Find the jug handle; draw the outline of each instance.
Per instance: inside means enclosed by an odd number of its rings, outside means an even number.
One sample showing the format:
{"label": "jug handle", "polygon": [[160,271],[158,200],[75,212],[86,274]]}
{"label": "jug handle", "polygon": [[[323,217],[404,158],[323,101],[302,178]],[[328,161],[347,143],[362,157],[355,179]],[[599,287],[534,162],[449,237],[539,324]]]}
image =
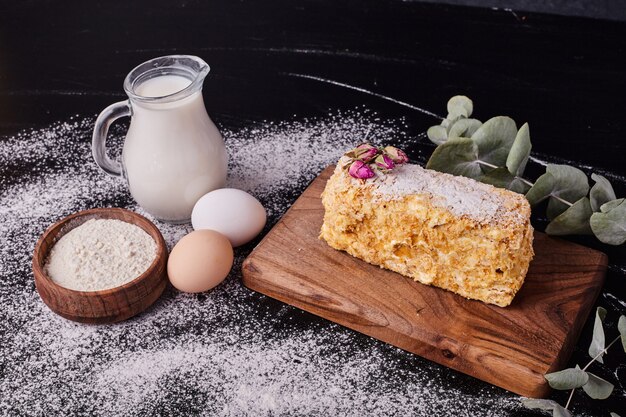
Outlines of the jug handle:
{"label": "jug handle", "polygon": [[130,103],[127,100],[115,103],[107,107],[101,112],[96,120],[92,140],[92,154],[97,165],[108,174],[113,176],[122,177],[123,173],[122,164],[109,158],[106,152],[106,138],[110,125],[116,120],[122,117],[132,115]]}

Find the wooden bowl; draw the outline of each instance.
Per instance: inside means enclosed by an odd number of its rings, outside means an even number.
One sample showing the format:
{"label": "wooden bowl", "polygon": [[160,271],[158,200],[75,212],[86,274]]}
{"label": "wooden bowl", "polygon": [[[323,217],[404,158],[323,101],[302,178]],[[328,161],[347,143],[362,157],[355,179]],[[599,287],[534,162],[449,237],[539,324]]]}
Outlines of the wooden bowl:
{"label": "wooden bowl", "polygon": [[[80,322],[98,324],[117,322],[127,319],[145,310],[159,298],[167,284],[166,266],[167,260],[167,246],[158,228],[146,218],[136,213],[121,208],[97,208],[72,214],[49,227],[39,239],[34,250],[33,263],[33,272],[37,290],[44,303],[54,312],[68,319]],[[117,219],[138,226],[149,234],[157,243],[157,253],[153,262],[143,274],[131,281],[118,287],[97,291],[78,291],[63,287],[53,281],[44,271],[43,267],[53,245],[66,233],[91,219]]]}

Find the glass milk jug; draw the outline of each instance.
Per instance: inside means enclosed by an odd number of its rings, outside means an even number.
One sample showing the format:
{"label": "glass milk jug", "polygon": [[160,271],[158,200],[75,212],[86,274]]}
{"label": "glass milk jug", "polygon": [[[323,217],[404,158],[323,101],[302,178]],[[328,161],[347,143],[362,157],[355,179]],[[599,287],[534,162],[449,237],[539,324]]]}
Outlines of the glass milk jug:
{"label": "glass milk jug", "polygon": [[[227,154],[222,136],[206,112],[201,91],[209,66],[201,59],[195,56],[173,55],[153,59],[138,66],[129,73],[124,82],[124,89],[130,99],[115,103],[104,109],[96,120],[92,143],[93,156],[97,164],[109,175],[126,178],[132,196],[140,206],[159,220],[172,223],[184,223],[190,220],[192,209],[199,198],[208,192],[225,186],[227,171]],[[125,139],[120,163],[109,158],[106,153],[106,135],[112,122],[123,116],[131,116],[130,126]]]}

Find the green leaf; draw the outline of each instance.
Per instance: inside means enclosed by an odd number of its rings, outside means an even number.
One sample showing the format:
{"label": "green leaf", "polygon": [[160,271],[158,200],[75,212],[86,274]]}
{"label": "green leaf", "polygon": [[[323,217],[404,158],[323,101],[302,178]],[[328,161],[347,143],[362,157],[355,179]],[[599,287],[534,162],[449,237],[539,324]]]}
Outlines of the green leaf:
{"label": "green leaf", "polygon": [[518,176],[522,176],[529,158],[532,145],[531,147],[528,123],[525,123],[518,131],[506,161],[506,166],[511,174]]}
{"label": "green leaf", "polygon": [[554,408],[553,411],[553,417],[572,417],[572,415],[570,411],[566,409],[559,405],[559,406]]}
{"label": "green leaf", "polygon": [[523,406],[530,409],[551,410],[554,417],[571,417],[571,413],[569,411],[553,400],[544,399],[523,398],[521,401]]}
{"label": "green leaf", "polygon": [[602,357],[604,353],[602,353],[605,348],[605,337],[603,328],[602,324],[606,316],[607,312],[603,307],[598,307],[596,311],[595,319],[594,324],[592,341],[590,345],[588,350],[588,354],[593,358],[597,356],[596,360],[601,363],[603,363]]}
{"label": "green leaf", "polygon": [[[539,177],[526,196],[531,205],[535,205],[550,196],[556,196],[573,203],[587,195],[589,187],[586,175],[580,170],[570,166],[549,164],[546,170],[546,173]],[[551,220],[566,210],[569,206],[551,197],[548,205],[547,214]]]}
{"label": "green leaf", "polygon": [[597,238],[604,243],[614,245],[620,245],[626,242],[626,200],[620,198],[621,202],[618,204],[616,200],[603,204],[600,208],[601,212],[593,213],[590,220],[590,225]]}
{"label": "green leaf", "polygon": [[610,412],[610,416],[613,417],[620,417],[617,413],[613,412]]}
{"label": "green leaf", "polygon": [[506,165],[506,161],[517,134],[517,128],[515,123],[511,118],[504,116],[498,116],[488,120],[477,129],[472,136],[472,138],[478,147],[479,159],[499,167]]}
{"label": "green leaf", "polygon": [[448,137],[471,137],[472,135],[482,124],[479,120],[473,119],[461,118],[452,124],[449,130]]}
{"label": "green leaf", "polygon": [[473,104],[472,100],[465,96],[461,95],[451,97],[447,103],[447,108],[449,115],[461,115],[465,117],[470,117],[473,111]]}
{"label": "green leaf", "polygon": [[446,118],[447,119],[442,120],[442,121],[440,125],[446,129],[446,132],[449,132],[453,124],[457,121],[465,118],[464,116],[458,115],[454,115],[448,114]]}
{"label": "green leaf", "polygon": [[426,168],[457,175],[461,175],[475,179],[482,175],[482,171],[478,162],[478,150],[476,145],[471,138],[452,138],[435,149],[428,162]]}
{"label": "green leaf", "polygon": [[606,203],[600,206],[600,210],[602,213],[606,213],[610,211],[621,204],[625,200],[626,200],[625,198],[621,198],[619,199],[613,200]]}
{"label": "green leaf", "polygon": [[446,142],[448,138],[448,134],[446,128],[442,126],[436,125],[430,127],[427,131],[427,135],[430,140],[435,144],[440,145]]}
{"label": "green leaf", "polygon": [[494,169],[486,173],[479,177],[479,181],[496,186],[496,187],[505,188],[518,193],[524,194],[531,187],[513,175],[505,168],[501,166],[501,168]]}
{"label": "green leaf", "polygon": [[626,316],[622,315],[621,315],[618,321],[618,329],[620,333],[622,345],[624,349],[625,353],[626,351]]}
{"label": "green leaf", "polygon": [[549,173],[545,173],[536,180],[534,184],[526,194],[526,197],[532,207],[550,196],[556,182],[555,178]]}
{"label": "green leaf", "polygon": [[591,189],[590,194],[591,206],[594,212],[599,211],[602,205],[617,198],[611,184],[605,177],[592,173],[591,178],[596,182]]}
{"label": "green leaf", "polygon": [[588,382],[584,385],[582,387],[589,397],[602,400],[608,398],[611,394],[614,388],[614,385],[607,381],[591,373],[587,372],[589,378]]}
{"label": "green leaf", "polygon": [[[581,169],[566,165],[556,165],[552,164],[547,166],[546,171],[552,174],[556,181],[555,187],[551,195],[559,197],[570,202],[574,202],[587,195],[589,191],[589,186],[587,177]],[[567,205],[551,197],[548,205],[547,214],[550,219],[555,217],[567,209]]]}
{"label": "green leaf", "polygon": [[583,197],[566,210],[551,221],[548,225],[545,230],[546,233],[552,235],[579,235],[592,234],[589,220],[592,214],[592,211],[589,199],[587,197]]}
{"label": "green leaf", "polygon": [[532,409],[551,410],[558,404],[554,400],[542,399],[526,398],[522,398],[521,401],[522,405],[526,408]]}
{"label": "green leaf", "polygon": [[458,107],[453,107],[451,112],[448,113],[447,118],[448,119],[453,120],[451,119],[466,118],[468,117],[467,110],[460,106],[456,106]]}
{"label": "green leaf", "polygon": [[544,375],[545,378],[551,387],[558,390],[567,390],[581,387],[586,384],[589,378],[585,372],[578,368],[569,368],[561,371]]}

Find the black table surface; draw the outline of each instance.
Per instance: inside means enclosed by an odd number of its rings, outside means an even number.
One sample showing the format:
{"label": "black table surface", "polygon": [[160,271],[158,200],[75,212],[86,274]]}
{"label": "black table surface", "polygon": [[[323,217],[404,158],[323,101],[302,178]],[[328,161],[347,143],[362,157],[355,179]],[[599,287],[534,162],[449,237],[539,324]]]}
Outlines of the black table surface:
{"label": "black table surface", "polygon": [[[451,95],[464,94],[473,98],[479,119],[502,114],[530,123],[534,157],[539,161],[573,164],[589,174],[597,171],[611,180],[618,196],[626,196],[626,117],[626,23],[522,13],[518,11],[468,8],[389,0],[210,1],[57,2],[42,0],[0,2],[0,148],[15,149],[17,139],[32,147],[33,138],[66,121],[91,123],[104,106],[125,98],[121,84],[130,69],[149,58],[171,54],[193,54],[204,58],[212,67],[204,89],[206,109],[221,130],[229,133],[272,123],[318,120],[352,111],[375,113],[377,120],[401,120],[405,143],[400,143],[414,159],[423,162],[434,148],[424,137],[424,131],[438,120],[426,112],[445,115],[445,103]],[[169,289],[155,308],[120,326],[87,327],[53,318],[37,298],[29,267],[33,238],[10,228],[22,224],[7,205],[18,187],[60,170],[53,159],[38,161],[12,157],[6,151],[0,152],[0,202],[3,225],[0,299],[0,415],[174,415],[178,414],[269,415],[372,415],[395,414],[428,415],[540,415],[519,407],[516,396],[242,288],[238,263],[223,289],[188,297]],[[270,383],[256,382],[254,395],[244,405],[233,392],[250,376],[251,369],[231,370],[220,376],[222,382],[195,384],[209,377],[197,373],[190,362],[180,362],[154,382],[149,372],[143,376],[131,366],[123,373],[142,390],[143,379],[157,385],[159,394],[147,389],[135,403],[127,399],[132,388],[118,386],[113,378],[107,395],[94,393],[82,383],[95,383],[94,374],[119,365],[107,354],[138,354],[149,348],[140,341],[140,327],[182,306],[198,309],[199,322],[164,323],[174,329],[150,340],[162,351],[166,339],[174,349],[185,350],[185,343],[217,344],[226,351],[240,342],[236,329],[254,329],[264,336],[249,342],[261,352],[272,343],[288,345],[304,332],[324,333],[326,341],[319,355],[305,349],[299,361],[320,361],[320,374],[338,378],[342,368],[332,358],[362,357],[376,351],[376,370],[362,370],[363,381],[356,378],[336,391],[312,374],[302,373],[298,381],[311,389],[311,402],[290,402],[274,377],[285,364],[269,354],[264,376]],[[626,369],[623,350],[615,346],[602,365],[594,365],[593,371],[616,385],[609,400],[590,400],[579,389],[572,402],[575,415],[608,416],[611,410],[626,415]],[[617,317],[626,313],[626,249],[602,244],[591,238],[567,238],[608,253],[610,263],[605,287],[596,304],[608,309],[607,333],[614,337]],[[54,359],[53,348],[36,342],[38,330],[46,341],[58,330],[85,332],[88,342],[79,358],[95,368]],[[206,309],[211,297],[222,297],[229,306],[237,296],[247,314],[210,318]],[[569,364],[586,364],[593,320],[589,318]],[[105,205],[134,207],[127,192],[114,197],[77,202],[73,210]],[[298,181],[281,189],[280,197],[287,207],[302,191],[307,182]],[[67,213],[50,210],[33,220],[38,232]],[[285,209],[271,211],[265,234]],[[255,243],[236,249],[239,261],[252,250]],[[538,175],[543,166],[531,161],[529,175]],[[552,398],[564,404],[568,393],[554,391]],[[546,219],[534,215],[534,225],[542,231]],[[215,367],[229,366],[229,361],[216,359]],[[14,294],[25,297],[21,310]],[[228,337],[219,332],[222,325],[231,332]],[[37,329],[38,320],[51,327]],[[88,143],[89,131],[80,134]],[[406,386],[420,388],[407,393]]]}

